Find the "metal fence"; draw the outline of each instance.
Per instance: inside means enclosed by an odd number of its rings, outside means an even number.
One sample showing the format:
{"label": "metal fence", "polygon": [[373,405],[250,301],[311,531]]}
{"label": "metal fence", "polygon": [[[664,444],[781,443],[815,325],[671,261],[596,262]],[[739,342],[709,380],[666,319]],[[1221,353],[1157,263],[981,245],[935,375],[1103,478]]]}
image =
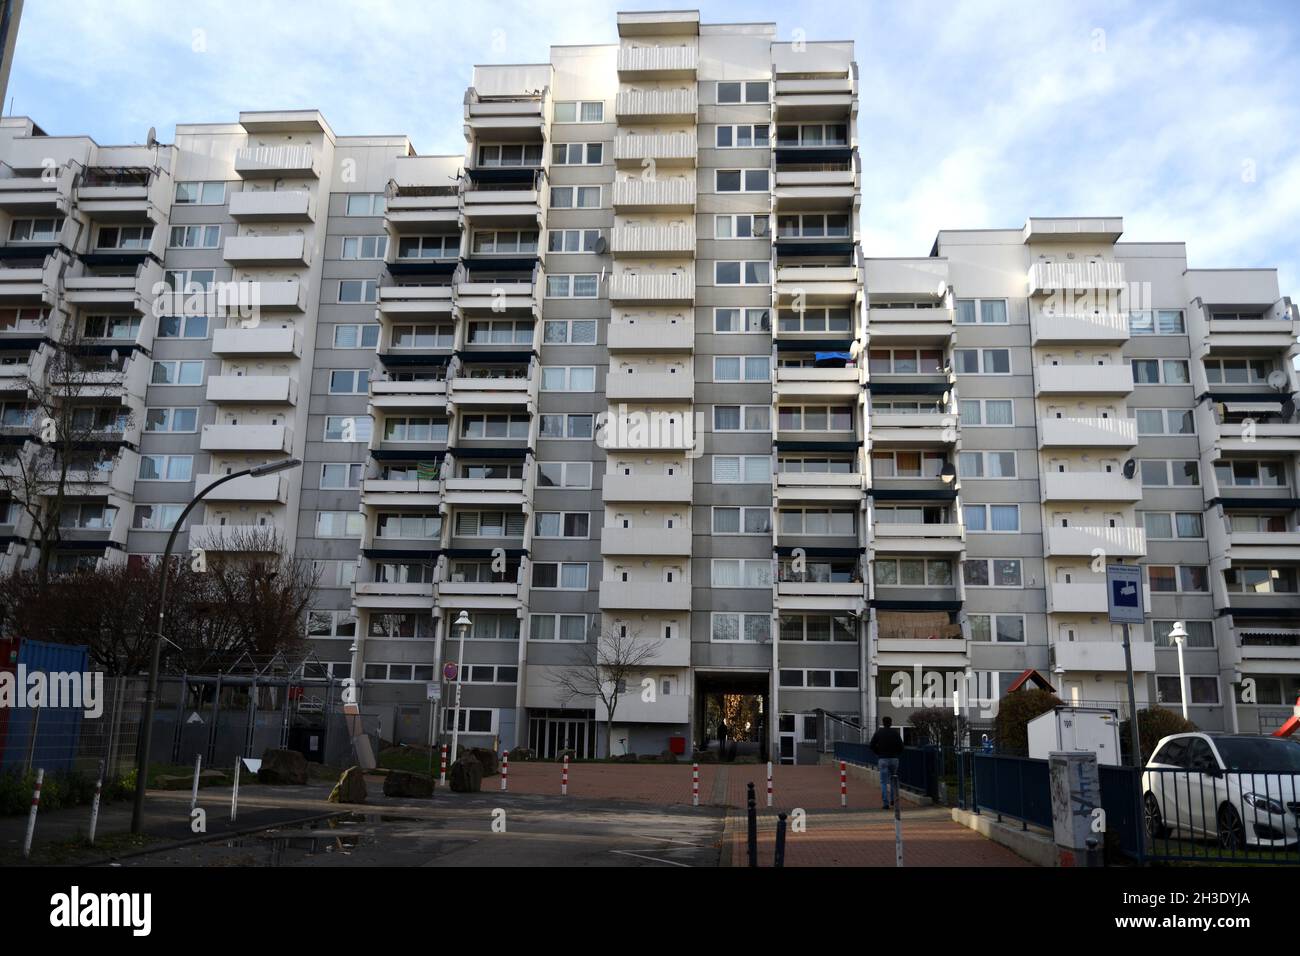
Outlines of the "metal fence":
{"label": "metal fence", "polygon": [[[899,761],[899,785],[908,790],[928,796],[933,799],[939,799],[939,784],[942,777],[942,753],[938,748],[926,747],[906,747]],[[835,759],[860,766],[875,768],[879,759],[867,744],[842,741],[834,746]]]}
{"label": "metal fence", "polygon": [[145,684],[144,677],[105,677],[100,698],[101,713],[87,713],[83,708],[25,707],[11,709],[0,729],[0,772],[27,774],[38,767],[54,773],[94,774],[103,761],[106,780],[127,774],[134,765]]}

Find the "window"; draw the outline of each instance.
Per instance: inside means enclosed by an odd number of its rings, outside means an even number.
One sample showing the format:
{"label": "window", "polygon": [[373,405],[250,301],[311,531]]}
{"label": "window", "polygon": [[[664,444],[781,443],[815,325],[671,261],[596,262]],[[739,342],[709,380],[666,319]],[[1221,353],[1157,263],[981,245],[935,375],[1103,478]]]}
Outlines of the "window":
{"label": "window", "polygon": [[1272,567],[1256,565],[1227,568],[1223,571],[1226,590],[1231,593],[1281,593],[1292,594],[1297,593],[1297,567]]}
{"label": "window", "polygon": [[529,640],[583,642],[587,640],[587,622],[585,614],[531,614],[530,619]]}
{"label": "window", "polygon": [[363,468],[362,464],[340,463],[324,463],[322,467],[320,489],[359,489],[361,481]]}
{"label": "window", "polygon": [[808,213],[804,214],[784,214],[778,217],[778,238],[850,238],[852,233],[849,215],[836,213]]}
{"label": "window", "polygon": [[225,201],[225,183],[220,181],[208,181],[204,182],[176,182],[175,199],[175,204],[214,205],[222,205]]}
{"label": "window", "polygon": [[956,312],[955,321],[959,324],[1008,324],[1007,301],[1000,299],[983,300],[979,299],[957,299],[956,304]]}
{"label": "window", "polygon": [[215,282],[215,269],[193,269],[191,270],[167,270],[164,275],[165,284],[172,290],[190,293],[199,291],[210,290]]}
{"label": "window", "polygon": [[459,235],[399,236],[397,259],[430,259],[458,257],[461,243]]}
{"label": "window", "polygon": [[[497,321],[477,321],[469,323],[468,336],[468,344],[508,344],[531,345],[534,337],[534,325],[532,321],[516,320],[499,320]],[[445,343],[437,347],[451,347],[453,334],[452,325],[435,327],[439,330],[439,341]]]}
{"label": "window", "polygon": [[66,503],[59,513],[59,527],[63,528],[83,530],[104,530],[112,528],[117,516],[117,508],[97,503],[85,502],[81,503]]}
{"label": "window", "polygon": [[557,275],[547,275],[546,280],[547,284],[546,295],[551,298],[596,298],[598,294],[598,276],[594,274],[561,274]]}
{"label": "window", "polygon": [[181,316],[163,316],[158,318],[157,338],[200,339],[207,339],[209,329],[209,320],[207,316],[199,315]]}
{"label": "window", "polygon": [[11,222],[10,241],[15,242],[44,243],[54,243],[58,241],[64,220],[60,218],[37,218],[33,219],[16,219]]}
{"label": "window", "polygon": [[537,589],[574,590],[587,590],[589,565],[585,563],[533,563],[532,568],[532,588]]}
{"label": "window", "polygon": [[185,506],[181,504],[156,504],[154,505],[137,505],[134,509],[132,524],[134,530],[171,531],[175,526]]}
{"label": "window", "polygon": [[537,487],[546,487],[582,489],[590,489],[592,485],[592,464],[588,462],[537,462]]}
{"label": "window", "polygon": [[714,356],[714,382],[770,382],[770,358],[764,354],[759,356]]}
{"label": "window", "polygon": [[719,308],[714,310],[714,331],[718,333],[734,334],[749,333],[770,333],[771,329],[770,310],[765,308]]}
{"label": "window", "polygon": [[963,518],[968,531],[998,533],[1015,533],[1020,531],[1019,505],[1011,504],[977,504],[963,506]]}
{"label": "window", "polygon": [[329,394],[366,394],[368,389],[370,369],[336,369],[329,372]]}
{"label": "window", "polygon": [[770,507],[722,507],[714,506],[712,510],[712,532],[716,535],[747,535],[770,534],[772,529],[771,512]]}
{"label": "window", "polygon": [[1135,385],[1184,385],[1189,383],[1188,361],[1180,359],[1132,359],[1131,363]]}
{"label": "window", "polygon": [[769,236],[769,217],[765,214],[728,214],[714,216],[715,232],[715,239],[740,239],[763,238]]}
{"label": "window", "polygon": [[1217,482],[1224,487],[1288,487],[1286,464],[1281,460],[1232,460],[1215,462],[1214,467]]}
{"label": "window", "polygon": [[715,147],[720,148],[767,148],[770,144],[770,127],[766,124],[742,124],[740,125],[718,125],[715,129]]}
{"label": "window", "polygon": [[[383,441],[387,442],[444,443],[448,440],[449,423],[445,420],[434,418],[430,416],[387,416],[384,421]],[[474,420],[482,430],[484,416],[480,415],[464,418],[465,425]]]}
{"label": "window", "polygon": [[354,193],[347,196],[345,206],[345,216],[383,216],[386,205],[384,193]]}
{"label": "window", "polygon": [[[833,307],[810,307],[800,311],[785,309],[779,310],[778,323],[780,331],[796,333],[852,332],[852,309],[848,307]],[[935,355],[939,356],[941,365],[942,352],[935,351]]]}
{"label": "window", "polygon": [[140,455],[138,478],[142,480],[167,481],[190,481],[192,476],[193,455]]}
{"label": "window", "polygon": [[1221,358],[1208,358],[1203,361],[1207,380],[1211,384],[1266,384],[1269,375],[1277,368],[1272,359],[1250,358],[1225,359]]}
{"label": "window", "polygon": [[468,683],[485,684],[501,684],[512,685],[517,683],[518,675],[518,665],[501,665],[473,664],[466,667],[467,672],[466,679]]}
{"label": "window", "polygon": [[[1186,681],[1189,693],[1189,704],[1194,705],[1217,706],[1219,702],[1219,679],[1215,677],[1188,675]],[[1174,676],[1157,676],[1156,683],[1158,701],[1165,704],[1182,704],[1182,690],[1179,676]]]}
{"label": "window", "polygon": [[[152,240],[153,226],[122,226],[120,227],[101,227],[98,232],[96,245],[97,249],[146,250]],[[193,226],[180,229],[200,230],[199,238],[203,239],[202,230],[210,229],[215,231],[212,245],[204,248],[215,248],[216,244],[215,236],[219,236],[220,226]],[[171,236],[175,237],[176,233],[174,229]]]}
{"label": "window", "polygon": [[1199,486],[1199,462],[1195,460],[1144,460],[1140,463],[1142,483],[1143,487],[1192,487]]}
{"label": "window", "polygon": [[151,408],[146,411],[144,430],[150,433],[174,432],[179,433],[191,433],[197,431],[197,417],[198,409],[193,407],[163,407],[159,408]]}
{"label": "window", "polygon": [[185,225],[171,227],[169,241],[169,247],[174,248],[203,249],[216,249],[220,243],[221,226],[217,225]]}
{"label": "window", "polygon": [[716,191],[720,193],[731,192],[767,192],[769,188],[769,170],[764,168],[745,169],[715,170],[715,183]]}
{"label": "window", "polygon": [[538,230],[480,230],[473,233],[471,248],[474,255],[530,255],[538,252]]}
{"label": "window", "polygon": [[[85,337],[126,341],[135,341],[141,327],[141,319],[133,315],[87,315],[84,323]],[[206,318],[200,317],[204,328],[206,330]],[[160,336],[161,334],[161,324],[169,320],[164,318],[160,320]]]}
{"label": "window", "polygon": [[498,711],[494,709],[478,708],[460,708],[458,721],[456,716],[458,712],[455,707],[448,707],[445,711],[444,732],[451,733],[454,729],[453,725],[458,723],[459,732],[463,734],[473,734],[492,735],[497,733],[498,727],[497,719]]}
{"label": "window", "polygon": [[714,431],[770,431],[771,426],[770,415],[771,409],[770,405],[715,405],[713,411],[713,423]]}
{"label": "window", "polygon": [[574,253],[595,252],[597,243],[600,238],[600,229],[565,229],[557,230],[553,229],[548,231],[548,242],[547,251],[553,253]]}
{"label": "window", "polygon": [[388,237],[380,234],[370,236],[351,236],[342,238],[341,258],[345,260],[381,260],[386,258]]}
{"label": "window", "polygon": [[715,261],[715,285],[770,285],[770,262],[766,260],[736,261],[720,261]]}
{"label": "window", "polygon": [[[597,320],[545,320],[543,328],[543,344],[595,345],[597,340]],[[529,339],[531,342],[531,329],[529,329]]]}
{"label": "window", "polygon": [[541,391],[562,392],[593,392],[595,383],[595,368],[588,366],[567,367],[563,366],[547,366],[542,368],[540,387]]}
{"label": "window", "polygon": [[968,619],[970,631],[970,639],[974,641],[1004,643],[1025,643],[1025,627],[1023,615],[1007,614],[969,614]]}
{"label": "window", "polygon": [[1194,416],[1192,410],[1165,409],[1135,409],[1134,414],[1138,435],[1195,435]]}
{"label": "window", "polygon": [[350,610],[313,610],[308,613],[307,636],[315,638],[353,638],[356,634],[356,619]]}
{"label": "window", "polygon": [[769,84],[765,81],[748,81],[746,82],[718,82],[716,92],[716,102],[720,104],[759,103],[769,103]]}
{"label": "window", "polygon": [[782,405],[777,408],[778,418],[777,427],[779,431],[829,432],[854,431],[854,408],[850,406],[832,406],[810,405],[804,406]]}
{"label": "window", "polygon": [[771,460],[769,456],[751,456],[713,455],[712,479],[714,483],[744,483],[771,484]]}
{"label": "window", "polygon": [[872,349],[868,355],[869,370],[871,374],[918,375],[938,375],[944,372],[945,362],[942,350],[936,349]]}
{"label": "window", "polygon": [[770,588],[772,584],[772,567],[770,559],[714,559],[711,564],[711,583],[714,588]]}
{"label": "window", "polygon": [[807,509],[781,509],[778,513],[778,527],[781,534],[816,536],[850,536],[856,534],[856,511],[848,509],[805,508]]}
{"label": "window", "polygon": [[526,530],[527,516],[520,512],[466,512],[456,512],[453,534],[458,537],[503,538],[521,538]]}
{"label": "window", "polygon": [[1017,460],[1015,451],[1007,451],[967,452],[959,452],[958,461],[958,470],[960,478],[983,479],[1017,478]]}
{"label": "window", "polygon": [[960,424],[966,426],[1008,427],[1014,425],[1012,400],[1006,399],[971,399],[959,401]]}
{"label": "window", "polygon": [[603,160],[603,144],[598,142],[592,143],[559,143],[553,145],[553,152],[552,165],[600,165]]}
{"label": "window", "polygon": [[478,165],[482,167],[524,167],[541,165],[542,155],[542,146],[538,143],[526,144],[487,144],[479,146]]}
{"label": "window", "polygon": [[[333,345],[334,349],[373,349],[377,348],[379,338],[380,326],[374,322],[367,324],[354,324],[338,325],[334,326]],[[399,336],[398,328],[409,329],[414,327],[407,326],[394,328],[394,346]]]}
{"label": "window", "polygon": [[553,122],[558,124],[581,123],[598,123],[603,121],[604,102],[600,101],[563,101],[554,103],[553,114]]}
{"label": "window", "polygon": [[783,642],[830,642],[857,643],[857,623],[849,616],[827,615],[796,615],[786,614],[779,617],[779,640]]}
{"label": "window", "polygon": [[[1183,639],[1183,646],[1209,649],[1214,647],[1214,625],[1208,621],[1184,621],[1183,626],[1188,635]],[[1157,647],[1178,647],[1168,633],[1174,629],[1174,621],[1151,621],[1151,638]]]}
{"label": "window", "polygon": [[589,537],[590,514],[586,512],[537,512],[534,516],[534,536],[544,538],[569,538],[584,539]]}
{"label": "window", "polygon": [[338,303],[373,303],[378,301],[378,281],[373,279],[348,279],[339,281]]}
{"label": "window", "polygon": [[713,613],[711,617],[711,641],[722,643],[747,642],[752,643],[765,643],[771,639],[771,615],[765,612],[752,614],[746,613]]}
{"label": "window", "polygon": [[953,565],[950,559],[896,558],[877,558],[874,562],[873,573],[874,581],[877,586],[890,587],[950,587],[954,586]]}
{"label": "window", "polygon": [[1152,592],[1167,593],[1207,593],[1209,584],[1208,568],[1204,566],[1179,566],[1147,565],[1148,582]]}
{"label": "window", "polygon": [[548,439],[589,440],[594,436],[594,416],[587,414],[541,414],[539,422],[539,437]]}
{"label": "window", "polygon": [[1198,512],[1177,513],[1159,512],[1144,512],[1143,517],[1145,532],[1149,539],[1195,539],[1204,537],[1202,515]]}
{"label": "window", "polygon": [[590,209],[601,208],[601,186],[556,186],[551,188],[551,209]]}
{"label": "window", "polygon": [[963,579],[966,587],[1022,588],[1022,568],[1020,559],[983,558],[967,558],[963,563]]}
{"label": "window", "polygon": [[806,124],[780,124],[777,129],[777,145],[785,147],[810,146],[808,147],[844,146],[848,145],[848,129],[845,123],[808,123]]}
{"label": "window", "polygon": [[1129,312],[1130,335],[1180,335],[1185,333],[1183,314],[1180,310],[1141,310]]}
{"label": "window", "polygon": [[200,360],[193,361],[154,361],[152,368],[151,385],[202,385],[204,373],[204,362]]}
{"label": "window", "polygon": [[374,419],[367,415],[326,415],[324,441],[358,442],[365,443],[370,441],[370,437],[374,430]]}
{"label": "window", "polygon": [[1011,371],[1008,349],[955,349],[956,373],[966,375],[1010,375]]}
{"label": "window", "polygon": [[851,689],[857,689],[859,685],[859,673],[855,670],[797,669],[781,668],[778,674],[781,688]]}
{"label": "window", "polygon": [[375,537],[387,539],[431,539],[440,537],[442,526],[442,517],[437,514],[405,513],[377,513],[376,519]]}
{"label": "window", "polygon": [[322,511],[317,513],[316,530],[316,536],[323,538],[359,538],[363,535],[365,527],[365,517],[358,511]]}

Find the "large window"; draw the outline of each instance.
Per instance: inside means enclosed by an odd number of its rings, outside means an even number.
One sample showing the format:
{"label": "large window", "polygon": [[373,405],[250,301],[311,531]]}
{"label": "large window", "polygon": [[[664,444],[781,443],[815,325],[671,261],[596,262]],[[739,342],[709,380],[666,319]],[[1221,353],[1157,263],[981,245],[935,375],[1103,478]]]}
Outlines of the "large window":
{"label": "large window", "polygon": [[714,588],[770,588],[772,584],[772,565],[770,559],[714,559],[711,564],[711,583]]}
{"label": "large window", "polygon": [[769,84],[765,81],[749,81],[745,82],[717,82],[716,101],[720,104],[758,103],[769,103]]}
{"label": "large window", "polygon": [[886,587],[950,587],[954,586],[953,563],[948,559],[927,559],[919,558],[911,559],[877,558],[874,562],[874,581],[877,586]]}
{"label": "large window", "polygon": [[525,144],[484,144],[479,147],[479,167],[526,167],[542,165],[542,146],[539,142]]}
{"label": "large window", "polygon": [[729,261],[715,261],[715,285],[770,285],[770,264],[769,260]]}
{"label": "large window", "polygon": [[968,619],[971,641],[1006,643],[1025,643],[1025,623],[1023,615],[1011,614],[969,614]]}
{"label": "large window", "polygon": [[711,641],[717,643],[736,643],[740,642],[765,643],[771,639],[771,615],[765,612],[757,613],[718,612],[711,615]]}
{"label": "large window", "polygon": [[713,427],[715,432],[730,431],[770,431],[770,405],[714,405]]}
{"label": "large window", "polygon": [[222,205],[225,201],[225,183],[220,181],[209,181],[205,182],[176,182],[175,204],[217,205]]}
{"label": "large window", "polygon": [[984,558],[967,558],[963,563],[963,577],[965,585],[971,587],[1022,588],[1022,565],[1020,559]]}
{"label": "large window", "polygon": [[964,522],[968,531],[975,532],[1016,533],[1020,531],[1020,523],[1019,504],[968,504],[963,506]]}
{"label": "large window", "polygon": [[715,183],[717,192],[767,192],[769,188],[769,170],[765,168],[753,168],[751,169],[720,169],[715,171]]}
{"label": "large window", "polygon": [[345,204],[345,215],[350,216],[381,216],[385,213],[386,204],[385,195],[381,193],[358,193],[348,195]]}
{"label": "large window", "polygon": [[955,321],[959,324],[1008,324],[1007,302],[1003,299],[957,299],[956,304],[956,312]]}
{"label": "large window", "polygon": [[584,123],[598,123],[603,121],[604,116],[603,109],[605,104],[601,101],[562,101],[554,103],[553,112],[553,122],[559,124]]}

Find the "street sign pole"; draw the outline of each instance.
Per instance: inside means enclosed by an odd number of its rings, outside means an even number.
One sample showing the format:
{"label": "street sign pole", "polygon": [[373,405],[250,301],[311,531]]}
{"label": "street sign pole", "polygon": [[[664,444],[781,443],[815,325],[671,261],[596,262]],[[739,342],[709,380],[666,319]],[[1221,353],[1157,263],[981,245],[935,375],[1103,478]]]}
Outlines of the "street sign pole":
{"label": "street sign pole", "polygon": [[1111,623],[1119,623],[1122,628],[1128,698],[1130,713],[1130,741],[1133,765],[1139,769],[1142,765],[1140,737],[1138,728],[1130,624],[1141,624],[1145,621],[1142,594],[1141,568],[1135,565],[1108,564],[1106,570],[1107,580],[1108,614]]}

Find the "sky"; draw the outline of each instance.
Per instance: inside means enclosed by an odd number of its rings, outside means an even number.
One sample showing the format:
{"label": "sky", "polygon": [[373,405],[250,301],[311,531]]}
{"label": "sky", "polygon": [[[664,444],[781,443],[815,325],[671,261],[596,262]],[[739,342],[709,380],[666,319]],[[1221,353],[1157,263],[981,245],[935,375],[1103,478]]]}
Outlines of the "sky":
{"label": "sky", "polygon": [[[1192,267],[1279,267],[1282,292],[1300,300],[1300,3],[1199,3],[972,0],[958,4],[924,0],[771,3],[697,2],[704,22],[774,22],[779,39],[854,40],[860,72],[859,138],[863,172],[863,245],[866,256],[927,255],[939,228],[1019,227],[1030,216],[1122,215],[1127,241],[1186,241]],[[615,14],[620,9],[665,9],[671,2],[373,0],[26,0],[5,112],[30,116],[50,134],[87,134],[103,145],[141,142],[152,125],[169,142],[178,122],[231,122],[241,110],[318,108],[338,134],[407,134],[420,153],[463,153],[462,100],[475,63],[545,63],[550,45],[617,42]]]}

